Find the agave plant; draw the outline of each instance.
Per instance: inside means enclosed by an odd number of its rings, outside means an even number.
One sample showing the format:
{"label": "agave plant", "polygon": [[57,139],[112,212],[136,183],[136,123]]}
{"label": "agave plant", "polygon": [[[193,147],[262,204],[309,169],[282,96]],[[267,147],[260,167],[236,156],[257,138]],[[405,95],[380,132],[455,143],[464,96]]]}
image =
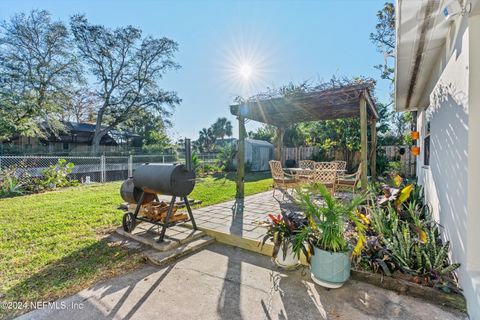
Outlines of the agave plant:
{"label": "agave plant", "polygon": [[450,264],[448,256],[450,242],[447,241],[444,245],[438,238],[438,227],[434,226],[429,231],[428,239],[431,240],[420,247],[422,256],[422,267],[424,272],[428,274],[433,283],[433,286],[440,288],[445,292],[456,291],[457,287],[452,273],[461,266],[459,263],[454,263]]}
{"label": "agave plant", "polygon": [[398,266],[403,272],[408,274],[415,275],[419,274],[421,267],[421,254],[418,247],[412,238],[410,230],[408,225],[402,224],[393,234],[391,237],[383,239],[391,253]]}
{"label": "agave plant", "polygon": [[[349,250],[351,245],[347,232],[350,223],[354,225],[356,233],[357,242],[352,254],[358,255],[361,251],[365,243],[365,232],[366,228],[358,214],[356,209],[364,201],[363,197],[358,196],[348,203],[344,203],[334,198],[328,191],[324,185],[318,184],[314,184],[307,192],[299,191],[299,202],[303,209],[308,222],[306,226],[297,233],[293,250],[298,253],[302,250],[309,260],[310,254],[314,254],[314,247],[331,252],[345,252]],[[322,205],[315,203],[313,194],[319,194],[323,197],[325,204]]]}

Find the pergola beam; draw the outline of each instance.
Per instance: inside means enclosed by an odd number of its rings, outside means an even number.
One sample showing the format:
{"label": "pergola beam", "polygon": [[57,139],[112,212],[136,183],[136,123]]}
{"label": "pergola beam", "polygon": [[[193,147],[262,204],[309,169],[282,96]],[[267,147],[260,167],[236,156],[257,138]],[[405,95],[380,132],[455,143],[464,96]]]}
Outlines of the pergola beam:
{"label": "pergola beam", "polygon": [[275,158],[282,163],[283,148],[283,144],[284,130],[282,127],[277,127],[276,130],[276,153]]}
{"label": "pergola beam", "polygon": [[376,118],[372,118],[371,121],[370,125],[371,139],[371,149],[370,166],[370,170],[372,181],[376,181],[377,176],[376,167],[376,157],[377,141],[376,122],[377,124]]}
{"label": "pergola beam", "polygon": [[236,199],[244,199],[244,188],[245,166],[245,138],[246,134],[245,125],[245,119],[242,115],[238,115],[239,132],[239,136],[237,156],[237,166],[236,189]]}
{"label": "pergola beam", "polygon": [[361,147],[361,186],[363,191],[366,191],[368,182],[368,143],[367,141],[368,137],[367,114],[367,102],[364,96],[362,95],[359,102],[360,114],[360,125]]}

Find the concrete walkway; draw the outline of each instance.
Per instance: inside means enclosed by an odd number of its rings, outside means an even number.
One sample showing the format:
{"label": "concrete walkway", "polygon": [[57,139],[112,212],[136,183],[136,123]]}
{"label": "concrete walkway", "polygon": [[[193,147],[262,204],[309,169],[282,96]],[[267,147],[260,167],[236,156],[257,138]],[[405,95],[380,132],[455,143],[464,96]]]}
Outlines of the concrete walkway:
{"label": "concrete walkway", "polygon": [[363,283],[350,281],[342,288],[329,291],[311,283],[307,270],[299,270],[286,272],[273,268],[269,258],[264,256],[237,248],[218,244],[214,244],[193,255],[162,268],[147,265],[141,269],[96,285],[57,303],[57,308],[39,310],[23,315],[20,319],[161,319],[334,319],[467,319],[464,315],[446,311],[435,306]]}

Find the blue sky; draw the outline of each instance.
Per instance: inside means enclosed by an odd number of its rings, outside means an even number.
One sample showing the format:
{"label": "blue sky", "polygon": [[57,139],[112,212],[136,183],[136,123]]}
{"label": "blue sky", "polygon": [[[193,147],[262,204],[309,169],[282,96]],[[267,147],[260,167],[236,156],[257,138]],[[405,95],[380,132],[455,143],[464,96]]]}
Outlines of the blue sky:
{"label": "blue sky", "polygon": [[[173,138],[185,137],[197,138],[199,129],[208,126],[221,116],[226,116],[233,122],[236,137],[237,125],[234,117],[230,115],[228,107],[236,95],[246,96],[291,82],[327,80],[333,75],[344,76],[363,75],[377,79],[377,95],[380,101],[388,101],[389,83],[379,80],[378,71],[372,67],[382,62],[382,57],[369,40],[369,35],[374,29],[376,22],[376,13],[386,0],[344,1],[339,0],[299,1],[159,1],[147,0],[125,1],[51,1],[1,0],[0,5],[0,19],[5,19],[15,13],[35,9],[47,9],[55,18],[66,21],[73,13],[84,13],[91,22],[112,27],[131,24],[142,29],[145,35],[165,36],[179,42],[179,50],[175,58],[183,68],[166,75],[162,82],[164,88],[177,91],[183,102],[176,109],[173,118],[174,127],[168,131]],[[251,76],[246,79],[240,73],[246,64],[251,70]],[[259,125],[251,121],[247,126],[247,130],[255,129]]]}

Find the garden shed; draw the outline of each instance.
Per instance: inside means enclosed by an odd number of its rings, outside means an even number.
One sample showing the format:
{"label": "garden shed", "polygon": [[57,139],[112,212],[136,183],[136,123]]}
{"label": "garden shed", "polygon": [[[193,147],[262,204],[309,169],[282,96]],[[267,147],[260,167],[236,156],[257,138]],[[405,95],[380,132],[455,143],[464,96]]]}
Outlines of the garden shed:
{"label": "garden shed", "polygon": [[[274,158],[274,145],[266,141],[260,140],[249,139],[245,139],[245,159],[244,163],[252,172],[265,171],[269,171],[269,161]],[[234,157],[234,164],[237,168],[237,157]]]}

